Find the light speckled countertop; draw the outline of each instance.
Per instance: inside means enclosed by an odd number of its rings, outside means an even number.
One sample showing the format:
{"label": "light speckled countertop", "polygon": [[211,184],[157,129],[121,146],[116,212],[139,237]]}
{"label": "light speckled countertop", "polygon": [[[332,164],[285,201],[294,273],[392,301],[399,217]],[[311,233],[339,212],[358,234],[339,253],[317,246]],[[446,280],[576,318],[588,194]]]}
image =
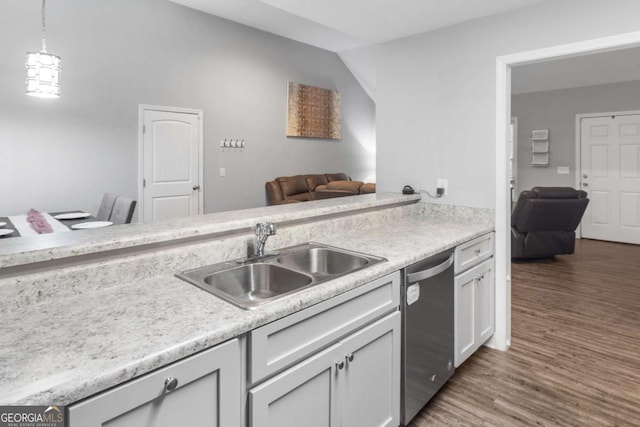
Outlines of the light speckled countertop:
{"label": "light speckled countertop", "polygon": [[275,320],[361,285],[406,266],[418,260],[491,231],[494,227],[487,222],[477,223],[455,219],[438,219],[420,216],[410,216],[378,227],[328,234],[317,242],[388,258],[388,262],[381,263],[270,303],[251,311],[242,310],[168,274],[115,286],[85,294],[68,296],[55,300],[55,304],[37,304],[3,315],[0,327],[0,377],[4,386],[0,391],[0,404],[8,405],[29,404],[53,404],[66,405],[141,375]]}
{"label": "light speckled countertop", "polygon": [[420,199],[419,195],[404,195],[392,193],[377,193],[356,196],[336,198],[316,201],[312,203],[297,203],[216,213],[148,223],[136,223],[97,229],[24,237],[0,239],[0,268],[16,266],[113,250],[117,250],[136,246],[154,244],[180,239],[186,239],[250,228],[257,222],[266,220],[279,223],[290,221],[298,221],[338,213],[346,213],[407,203],[414,203]]}

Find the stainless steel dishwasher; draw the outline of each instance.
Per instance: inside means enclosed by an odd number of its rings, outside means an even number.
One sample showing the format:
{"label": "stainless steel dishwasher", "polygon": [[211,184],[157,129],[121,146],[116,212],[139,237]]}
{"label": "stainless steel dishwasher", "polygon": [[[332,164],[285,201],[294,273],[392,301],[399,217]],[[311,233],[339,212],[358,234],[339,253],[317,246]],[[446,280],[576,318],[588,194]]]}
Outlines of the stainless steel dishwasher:
{"label": "stainless steel dishwasher", "polygon": [[405,270],[401,289],[402,301],[402,330],[401,423],[405,427],[447,381],[454,374],[454,296],[453,249],[425,259],[409,266]]}

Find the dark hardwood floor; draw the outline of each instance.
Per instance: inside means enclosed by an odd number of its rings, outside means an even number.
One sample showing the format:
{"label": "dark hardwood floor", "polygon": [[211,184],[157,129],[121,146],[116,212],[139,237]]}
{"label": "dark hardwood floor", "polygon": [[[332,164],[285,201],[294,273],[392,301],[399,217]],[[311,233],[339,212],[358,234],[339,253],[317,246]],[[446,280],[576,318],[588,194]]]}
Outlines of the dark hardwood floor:
{"label": "dark hardwood floor", "polygon": [[640,246],[620,244],[582,239],[577,241],[575,254],[541,262],[512,263],[512,347],[507,353],[483,347],[460,367],[453,378],[411,423],[409,427],[451,426],[640,426]]}

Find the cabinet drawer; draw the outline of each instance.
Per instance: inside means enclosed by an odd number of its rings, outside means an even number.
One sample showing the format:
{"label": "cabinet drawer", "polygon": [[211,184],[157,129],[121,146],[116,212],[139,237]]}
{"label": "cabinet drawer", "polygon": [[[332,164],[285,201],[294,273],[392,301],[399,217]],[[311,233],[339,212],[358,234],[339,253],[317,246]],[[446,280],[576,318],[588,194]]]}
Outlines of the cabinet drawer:
{"label": "cabinet drawer", "polygon": [[[151,426],[157,427],[182,425],[233,426],[240,426],[241,418],[241,343],[237,338],[128,382],[69,407],[69,427],[128,427]],[[169,378],[177,379],[177,386],[171,391],[165,391],[165,381]]]}
{"label": "cabinet drawer", "polygon": [[456,275],[489,258],[493,255],[493,247],[494,233],[489,233],[457,246],[455,250],[455,257],[454,268]]}
{"label": "cabinet drawer", "polygon": [[394,310],[399,306],[399,295],[400,275],[398,271],[389,275],[276,321],[249,332],[250,362],[248,377],[251,385],[289,366],[336,341],[345,335]]}

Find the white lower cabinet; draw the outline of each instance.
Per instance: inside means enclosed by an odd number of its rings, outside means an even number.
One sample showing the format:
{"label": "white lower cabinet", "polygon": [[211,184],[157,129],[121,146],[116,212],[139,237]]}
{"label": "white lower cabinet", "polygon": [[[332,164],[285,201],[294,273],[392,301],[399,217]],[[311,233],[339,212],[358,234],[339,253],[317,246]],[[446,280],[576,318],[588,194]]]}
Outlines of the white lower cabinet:
{"label": "white lower cabinet", "polygon": [[354,333],[249,391],[249,426],[254,427],[330,427],[396,427],[399,423],[400,371],[400,313],[396,311]]}
{"label": "white lower cabinet", "polygon": [[237,338],[129,382],[69,407],[69,427],[174,427],[178,426],[239,427],[241,423],[242,390],[241,363],[241,343]]}
{"label": "white lower cabinet", "polygon": [[494,259],[490,258],[465,272],[456,276],[454,280],[455,342],[455,366],[457,367],[463,362],[491,337],[495,331],[494,316],[494,288]]}
{"label": "white lower cabinet", "polygon": [[400,273],[395,272],[248,332],[247,338],[236,338],[135,379],[68,407],[69,427],[240,427],[246,423],[252,427],[395,427],[399,425],[400,399],[401,316],[399,310]]}

